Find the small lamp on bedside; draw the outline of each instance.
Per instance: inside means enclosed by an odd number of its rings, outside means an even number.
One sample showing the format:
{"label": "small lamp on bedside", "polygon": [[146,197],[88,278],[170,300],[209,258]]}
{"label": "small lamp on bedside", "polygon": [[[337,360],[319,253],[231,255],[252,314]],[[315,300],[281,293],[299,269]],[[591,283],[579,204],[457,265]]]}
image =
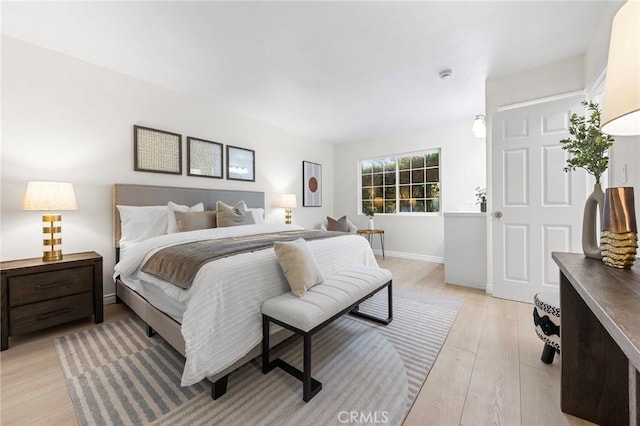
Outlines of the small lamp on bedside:
{"label": "small lamp on bedside", "polygon": [[280,207],[285,208],[285,224],[291,224],[291,209],[297,208],[297,203],[296,194],[282,194],[280,203]]}
{"label": "small lamp on bedside", "polygon": [[[72,183],[39,181],[29,181],[23,203],[23,210],[30,211],[56,212],[66,210],[77,210],[77,205],[73,188]],[[54,261],[62,259],[61,218],[60,213],[43,213],[43,261]]]}

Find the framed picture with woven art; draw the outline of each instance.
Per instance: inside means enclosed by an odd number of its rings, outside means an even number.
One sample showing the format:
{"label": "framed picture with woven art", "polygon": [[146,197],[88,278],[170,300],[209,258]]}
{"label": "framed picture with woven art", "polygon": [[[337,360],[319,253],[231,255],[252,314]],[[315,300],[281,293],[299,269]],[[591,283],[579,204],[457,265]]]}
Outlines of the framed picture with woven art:
{"label": "framed picture with woven art", "polygon": [[134,171],[141,171],[182,175],[182,140],[180,134],[134,125]]}
{"label": "framed picture with woven art", "polygon": [[322,165],[306,161],[303,161],[303,207],[322,207]]}
{"label": "framed picture with woven art", "polygon": [[187,137],[187,175],[214,178],[223,178],[223,144],[211,141],[191,137]]}

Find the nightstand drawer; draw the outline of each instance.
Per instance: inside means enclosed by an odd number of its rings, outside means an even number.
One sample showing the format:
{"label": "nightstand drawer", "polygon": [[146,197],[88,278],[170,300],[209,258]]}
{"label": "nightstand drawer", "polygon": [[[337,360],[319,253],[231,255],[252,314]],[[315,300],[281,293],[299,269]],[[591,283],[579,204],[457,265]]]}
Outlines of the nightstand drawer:
{"label": "nightstand drawer", "polygon": [[60,324],[77,319],[87,317],[93,314],[93,296],[92,291],[73,295],[17,307],[10,310],[10,334],[21,334],[41,329]]}
{"label": "nightstand drawer", "polygon": [[82,267],[57,270],[48,272],[10,277],[8,281],[9,289],[9,304],[12,307],[69,295],[93,290],[94,269],[90,266]]}

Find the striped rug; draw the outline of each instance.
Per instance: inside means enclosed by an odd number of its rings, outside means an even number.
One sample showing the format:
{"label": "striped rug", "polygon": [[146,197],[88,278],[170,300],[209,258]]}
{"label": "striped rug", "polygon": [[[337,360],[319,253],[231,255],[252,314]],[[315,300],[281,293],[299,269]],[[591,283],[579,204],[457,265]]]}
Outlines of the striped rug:
{"label": "striped rug", "polygon": [[[424,382],[433,363],[462,304],[462,300],[421,291],[413,293],[394,290],[394,321],[385,327],[350,316],[341,317],[313,337],[313,376],[323,383],[323,389],[308,404],[302,401],[301,382],[277,368],[265,376],[261,372],[258,358],[230,375],[227,395],[214,402],[210,397],[210,384],[206,380],[191,387],[179,387],[184,359],[159,337],[147,338],[143,323],[135,317],[111,322],[56,339],[55,345],[80,425],[144,424],[177,425],[212,424],[245,425],[294,425],[341,424],[353,422],[355,415],[359,424],[373,423],[400,424]],[[274,354],[299,367],[302,363],[302,340],[295,337],[277,347]],[[361,305],[363,311],[382,315],[386,313],[386,292]]]}

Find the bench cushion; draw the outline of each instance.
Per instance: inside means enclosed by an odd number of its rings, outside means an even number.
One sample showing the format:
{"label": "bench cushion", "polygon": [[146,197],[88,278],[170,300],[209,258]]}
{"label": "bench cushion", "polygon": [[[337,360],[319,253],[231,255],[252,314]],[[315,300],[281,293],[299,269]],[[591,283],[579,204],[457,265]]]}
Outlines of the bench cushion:
{"label": "bench cushion", "polygon": [[392,279],[392,275],[390,271],[380,268],[360,266],[354,266],[343,269],[324,279],[323,283],[314,286],[301,297],[296,297],[290,292],[281,295],[267,300],[262,306],[262,313],[267,316],[306,332],[312,329],[384,285]]}

